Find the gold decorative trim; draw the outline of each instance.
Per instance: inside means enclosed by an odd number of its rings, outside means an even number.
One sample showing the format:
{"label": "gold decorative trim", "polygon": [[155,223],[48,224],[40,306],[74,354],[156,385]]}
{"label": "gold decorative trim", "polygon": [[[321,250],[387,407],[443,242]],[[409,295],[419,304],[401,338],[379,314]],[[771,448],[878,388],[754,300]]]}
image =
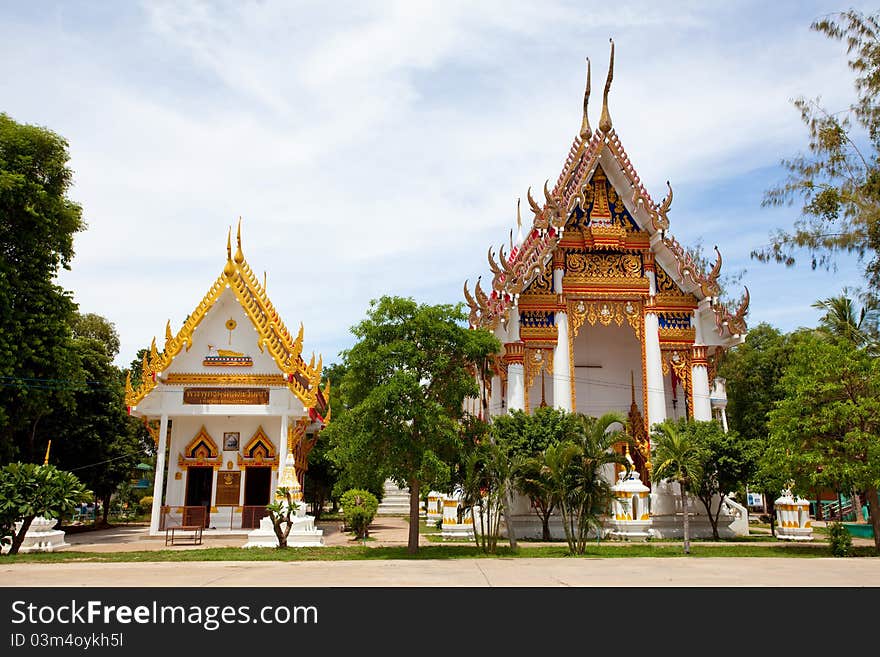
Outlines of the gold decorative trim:
{"label": "gold decorative trim", "polygon": [[696,337],[696,328],[658,328],[659,340],[661,344],[666,344],[671,343],[692,345]]}
{"label": "gold decorative trim", "polygon": [[634,332],[636,339],[641,339],[642,325],[640,318],[642,314],[642,304],[636,301],[597,301],[576,300],[568,302],[568,310],[572,339],[576,337],[581,327],[585,321],[594,327],[597,322],[607,327],[613,322],[621,327],[625,319]]}
{"label": "gold decorative trim", "polygon": [[205,384],[220,385],[274,386],[279,387],[288,385],[283,376],[278,374],[250,374],[246,375],[226,374],[170,373],[160,381],[167,385],[201,385]]}
{"label": "gold decorative trim", "polygon": [[678,348],[671,349],[661,346],[661,357],[662,371],[664,375],[669,375],[671,369],[682,383],[685,393],[687,408],[690,417],[693,417],[692,365],[691,352],[689,348],[678,349]]}
{"label": "gold decorative trim", "polygon": [[509,366],[511,364],[522,364],[523,362],[525,346],[523,342],[509,342],[504,344],[505,350],[503,357],[504,362]]}
{"label": "gold decorative trim", "polygon": [[[255,467],[278,466],[279,460],[275,446],[269,438],[260,424],[242,452],[237,455],[238,465],[242,468]],[[255,456],[247,456],[255,452]]]}

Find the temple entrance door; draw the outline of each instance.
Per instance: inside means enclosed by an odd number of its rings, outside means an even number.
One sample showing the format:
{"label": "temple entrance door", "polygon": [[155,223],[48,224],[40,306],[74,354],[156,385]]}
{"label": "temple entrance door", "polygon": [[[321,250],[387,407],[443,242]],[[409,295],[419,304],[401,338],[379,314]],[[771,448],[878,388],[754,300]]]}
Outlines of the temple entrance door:
{"label": "temple entrance door", "polygon": [[[210,526],[210,516],[214,470],[213,467],[190,467],[187,469],[186,492],[186,507],[204,507],[204,527]],[[199,514],[193,513],[192,516],[195,520],[196,515],[201,515],[201,511],[199,508]],[[184,524],[192,524],[187,522],[185,513]]]}
{"label": "temple entrance door", "polygon": [[270,501],[270,493],[271,471],[271,467],[247,467],[245,475],[245,488],[244,505],[249,506],[266,506]]}
{"label": "temple entrance door", "polygon": [[258,527],[261,519],[267,515],[266,506],[270,503],[271,467],[248,467],[245,472],[244,506],[242,516],[242,528],[249,529]]}

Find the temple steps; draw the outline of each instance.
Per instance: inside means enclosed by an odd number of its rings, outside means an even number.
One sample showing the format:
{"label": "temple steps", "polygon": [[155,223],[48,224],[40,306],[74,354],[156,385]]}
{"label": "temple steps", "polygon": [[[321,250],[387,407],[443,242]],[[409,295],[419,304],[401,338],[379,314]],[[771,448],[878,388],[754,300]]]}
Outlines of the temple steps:
{"label": "temple steps", "polygon": [[391,479],[385,481],[383,499],[378,508],[377,515],[382,516],[409,516],[410,496],[408,490],[399,488]]}

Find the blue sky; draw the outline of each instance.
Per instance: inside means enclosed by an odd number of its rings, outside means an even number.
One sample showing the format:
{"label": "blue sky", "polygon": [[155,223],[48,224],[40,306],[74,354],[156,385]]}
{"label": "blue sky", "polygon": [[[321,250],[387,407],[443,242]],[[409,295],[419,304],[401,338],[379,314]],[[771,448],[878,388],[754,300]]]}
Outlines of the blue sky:
{"label": "blue sky", "polygon": [[348,328],[362,318],[369,300],[384,294],[408,295],[427,302],[459,302],[463,279],[486,273],[486,248],[503,242],[515,221],[516,198],[557,176],[580,122],[585,56],[593,59],[593,125],[597,120],[611,35],[617,48],[610,107],[615,127],[648,190],[659,199],[669,178],[675,191],[670,230],[683,243],[718,244],[730,270],[744,268],[752,296],[750,324],[767,321],[785,330],[816,323],[812,302],[859,283],[859,264],[843,257],[834,273],[750,261],[749,253],[797,216],[796,208],[761,208],[763,191],[783,178],[777,162],[802,150],[808,138],[790,98],[819,95],[831,109],[843,109],[854,97],[843,46],[808,30],[813,19],[845,7],[815,2],[658,3],[409,2],[336,2],[321,8],[307,2],[0,3],[0,109],[19,121],[47,126],[69,139],[76,184],[71,195],[82,204],[89,229],[77,237],[74,266],[60,277],[85,312],[104,314],[117,325],[123,344],[118,363],[125,363],[171,320],[177,328],[224,266],[226,227],[242,215],[245,254],[255,271],[268,270],[269,294],[290,328],[305,323],[306,346],[330,362],[352,341]]}

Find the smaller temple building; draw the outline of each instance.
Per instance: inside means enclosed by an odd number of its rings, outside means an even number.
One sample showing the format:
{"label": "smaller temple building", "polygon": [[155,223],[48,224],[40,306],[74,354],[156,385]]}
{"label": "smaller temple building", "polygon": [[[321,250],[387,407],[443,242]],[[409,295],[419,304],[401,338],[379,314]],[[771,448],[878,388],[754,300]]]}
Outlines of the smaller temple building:
{"label": "smaller temple building", "polygon": [[266,294],[266,281],[260,282],[243,256],[240,222],[233,254],[230,231],[227,241],[227,257],[221,273],[175,335],[168,321],[161,352],[154,337],[149,353],[144,356],[139,381],[126,381],[126,402],[130,414],[141,417],[157,444],[157,458],[150,531],[154,535],[172,525],[196,525],[234,532],[245,532],[258,527],[278,486],[285,464],[293,464],[301,487],[309,453],[330,414],[326,413],[330,382],[320,390],[322,359],[303,360],[303,326],[295,337],[287,329]]}

